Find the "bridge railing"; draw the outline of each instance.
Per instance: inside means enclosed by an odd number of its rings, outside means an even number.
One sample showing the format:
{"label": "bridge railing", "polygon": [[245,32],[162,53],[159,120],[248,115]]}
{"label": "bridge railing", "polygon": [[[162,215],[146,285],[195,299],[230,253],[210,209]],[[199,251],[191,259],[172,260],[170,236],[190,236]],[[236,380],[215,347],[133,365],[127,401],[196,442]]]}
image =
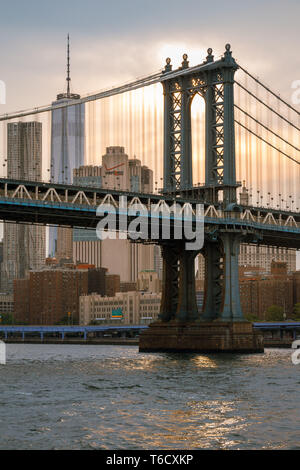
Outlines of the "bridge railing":
{"label": "bridge railing", "polygon": [[[183,207],[187,205],[195,215],[196,201],[173,199],[159,195],[150,195],[135,193],[114,191],[84,187],[80,188],[70,186],[66,187],[63,185],[48,185],[50,184],[21,182],[3,182],[2,180],[0,186],[0,197],[2,201],[19,200],[28,205],[38,202],[45,206],[62,207],[67,205],[74,208],[82,210],[94,211],[97,206],[104,204],[112,204],[118,211],[120,208],[120,196],[126,195],[128,207],[134,204],[142,204],[149,212],[152,206],[156,204],[158,209],[163,207],[166,209],[170,208],[175,202]],[[265,226],[286,227],[297,230],[300,230],[300,214],[292,211],[281,211],[277,209],[258,207],[237,206],[235,210],[230,211],[222,209],[217,205],[204,205],[204,211],[205,221],[219,220],[243,222],[248,225],[257,224]]]}

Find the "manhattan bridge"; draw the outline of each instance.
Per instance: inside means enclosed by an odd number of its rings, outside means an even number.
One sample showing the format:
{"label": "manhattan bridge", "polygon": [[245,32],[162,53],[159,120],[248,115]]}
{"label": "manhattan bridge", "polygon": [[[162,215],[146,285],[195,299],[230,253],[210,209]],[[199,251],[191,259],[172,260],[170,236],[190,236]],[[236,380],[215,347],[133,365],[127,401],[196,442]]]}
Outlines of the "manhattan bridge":
{"label": "manhattan bridge", "polygon": [[[27,122],[34,119],[43,123],[43,152],[49,155],[50,129],[50,116],[54,109],[64,109],[80,104],[85,106],[86,115],[85,156],[87,164],[97,164],[97,157],[107,144],[125,145],[130,154],[135,154],[154,172],[155,190],[150,194],[121,190],[117,187],[85,187],[71,184],[67,177],[60,185],[55,180],[50,163],[31,181],[13,178],[3,162],[3,176],[0,180],[0,219],[11,222],[87,228],[95,228],[100,220],[96,213],[97,207],[110,203],[119,211],[123,210],[122,197],[126,195],[129,207],[137,203],[146,208],[156,205],[157,209],[171,213],[174,201],[183,209],[189,207],[192,217],[196,217],[196,204],[204,204],[204,245],[200,250],[185,250],[185,241],[172,236],[167,240],[160,235],[142,241],[160,245],[163,261],[163,285],[160,317],[140,350],[202,350],[196,347],[180,346],[180,338],[186,334],[192,344],[196,330],[189,326],[202,325],[203,350],[262,350],[259,338],[248,340],[252,334],[245,322],[240,304],[238,258],[241,243],[300,250],[300,112],[233,58],[231,46],[227,43],[224,54],[216,60],[210,47],[205,60],[197,66],[190,66],[186,53],[178,69],[173,67],[171,59],[167,57],[163,70],[122,85],[82,97],[70,94],[70,99],[58,103],[0,116],[0,123],[3,128],[2,155],[6,152],[6,124],[10,122]],[[198,313],[195,288],[195,258],[200,252],[205,258],[205,290],[203,311]],[[236,335],[235,344],[227,345],[228,330],[231,337]],[[210,344],[204,335],[214,338]],[[222,325],[227,325],[227,330],[222,330]],[[187,334],[183,327],[190,328]]]}

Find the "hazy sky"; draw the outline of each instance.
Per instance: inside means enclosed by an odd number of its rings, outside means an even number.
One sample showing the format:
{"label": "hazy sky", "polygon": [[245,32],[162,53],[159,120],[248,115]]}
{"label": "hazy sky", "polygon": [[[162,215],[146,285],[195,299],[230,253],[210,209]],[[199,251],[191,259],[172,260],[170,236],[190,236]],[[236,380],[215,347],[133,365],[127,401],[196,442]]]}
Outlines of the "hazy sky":
{"label": "hazy sky", "polygon": [[7,88],[7,105],[0,105],[0,113],[49,103],[65,88],[66,40],[67,32],[71,37],[71,63],[72,91],[83,94],[96,91],[162,69],[167,56],[171,57],[175,68],[179,65],[183,53],[188,53],[191,66],[199,63],[205,58],[207,47],[212,47],[216,57],[222,54],[226,43],[231,43],[234,56],[240,64],[246,67],[290,102],[292,93],[291,84],[294,80],[300,80],[300,36],[299,32],[300,0],[253,0],[249,1],[231,0],[210,2],[201,0],[84,0],[16,0],[12,2],[0,0],[0,80],[5,81]]}
{"label": "hazy sky", "polygon": [[12,2],[0,0],[0,37],[1,41],[0,56],[0,80],[5,80],[7,87],[7,106],[0,105],[0,113],[48,103],[65,87],[65,43],[67,32],[71,37],[71,65],[73,90],[82,94],[98,90],[161,69],[166,56],[170,56],[177,67],[183,52],[188,52],[191,66],[202,61],[208,47],[212,47],[216,56],[223,53],[225,43],[231,42],[234,57],[289,100],[291,95],[291,82],[300,78],[300,39],[299,30],[300,0],[272,1],[242,1],[162,0],[105,0],[58,0],[16,0]]}

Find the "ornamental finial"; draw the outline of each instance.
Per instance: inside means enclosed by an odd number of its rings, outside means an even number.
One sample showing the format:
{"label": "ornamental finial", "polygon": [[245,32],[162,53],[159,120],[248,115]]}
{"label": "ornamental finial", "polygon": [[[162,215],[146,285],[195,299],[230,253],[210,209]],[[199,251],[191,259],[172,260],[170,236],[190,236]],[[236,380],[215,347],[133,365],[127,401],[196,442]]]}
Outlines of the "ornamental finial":
{"label": "ornamental finial", "polygon": [[212,54],[213,51],[212,48],[208,48],[207,52],[208,54],[206,58],[206,61],[209,62],[213,62],[214,60],[214,56]]}
{"label": "ornamental finial", "polygon": [[228,42],[225,46],[225,51],[224,56],[226,60],[226,58],[229,59],[232,57],[231,45]]}
{"label": "ornamental finial", "polygon": [[189,67],[189,63],[187,59],[188,59],[188,55],[186,53],[184,54],[183,55],[182,68],[185,69],[183,68],[187,68]]}
{"label": "ornamental finial", "polygon": [[172,70],[171,59],[172,58],[167,57],[166,59],[166,63],[164,71],[167,72],[171,71]]}

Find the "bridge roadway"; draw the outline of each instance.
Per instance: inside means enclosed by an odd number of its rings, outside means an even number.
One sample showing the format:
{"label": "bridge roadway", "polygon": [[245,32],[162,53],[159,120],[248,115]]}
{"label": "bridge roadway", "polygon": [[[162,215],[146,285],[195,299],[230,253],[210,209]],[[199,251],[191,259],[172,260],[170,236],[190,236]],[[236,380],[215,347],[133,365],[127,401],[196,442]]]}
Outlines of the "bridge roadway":
{"label": "bridge roadway", "polygon": [[[118,325],[82,326],[18,326],[0,325],[0,334],[4,339],[17,335],[21,335],[23,340],[25,340],[26,335],[40,335],[40,339],[43,340],[46,335],[55,335],[60,336],[63,341],[66,335],[79,336],[86,340],[90,334],[105,334],[105,333],[125,335],[129,333],[139,333],[143,330],[147,329],[148,325]],[[292,331],[293,340],[300,336],[300,322],[294,321],[286,322],[254,322],[253,327],[262,331],[279,332],[281,338],[284,331]]]}
{"label": "bridge roadway", "polygon": [[[193,220],[195,220],[195,206],[203,201],[202,200],[168,194],[148,194],[111,190],[100,188],[17,180],[0,178],[0,220],[22,223],[29,223],[55,225],[95,229],[100,219],[96,214],[97,207],[110,203],[115,207],[116,213],[125,213],[120,199],[127,197],[128,209],[135,204],[141,204],[149,211],[154,204],[161,226],[165,217],[159,210],[169,211],[174,202],[182,207],[193,211]],[[259,243],[265,245],[277,246],[300,249],[300,212],[275,209],[268,207],[242,206],[234,204],[224,208],[222,203],[214,204],[203,200],[204,210],[205,237],[213,240],[219,230],[242,231],[244,243]],[[154,215],[149,213],[147,217],[149,228]],[[171,214],[170,225],[174,224],[175,219]],[[132,218],[128,216],[128,223]],[[158,242],[150,239],[148,241]]]}
{"label": "bridge roadway", "polygon": [[0,334],[4,335],[4,339],[8,339],[8,335],[21,335],[24,341],[26,333],[30,335],[39,334],[42,341],[45,335],[57,335],[64,339],[66,334],[73,335],[71,336],[78,335],[82,336],[85,341],[89,333],[95,333],[116,332],[118,333],[139,332],[149,326],[145,325],[120,325],[116,326],[112,325],[103,326],[20,326],[4,326],[0,326]]}

